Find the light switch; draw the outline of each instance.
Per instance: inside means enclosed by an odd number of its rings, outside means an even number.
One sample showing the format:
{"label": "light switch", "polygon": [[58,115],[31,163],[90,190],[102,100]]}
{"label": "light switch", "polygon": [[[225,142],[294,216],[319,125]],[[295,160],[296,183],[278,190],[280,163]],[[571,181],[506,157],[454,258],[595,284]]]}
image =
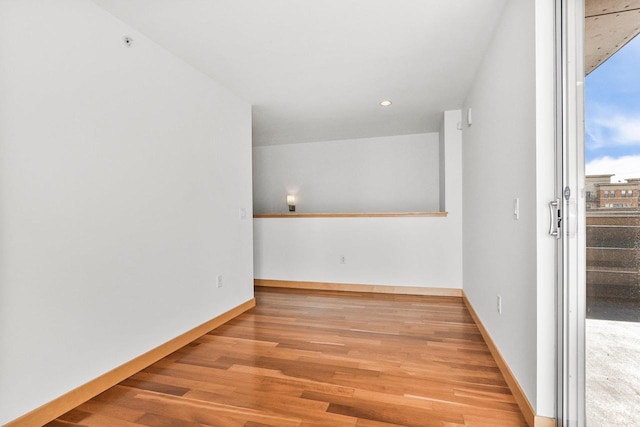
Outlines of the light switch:
{"label": "light switch", "polygon": [[520,206],[519,198],[515,198],[513,202],[513,212],[514,220],[519,220]]}

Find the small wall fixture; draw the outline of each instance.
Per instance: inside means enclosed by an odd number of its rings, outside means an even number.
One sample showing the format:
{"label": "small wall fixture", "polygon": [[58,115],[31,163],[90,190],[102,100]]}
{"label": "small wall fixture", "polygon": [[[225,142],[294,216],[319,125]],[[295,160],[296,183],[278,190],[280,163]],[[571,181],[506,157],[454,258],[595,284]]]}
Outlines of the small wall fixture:
{"label": "small wall fixture", "polygon": [[295,196],[293,195],[287,195],[286,201],[290,212],[295,212]]}

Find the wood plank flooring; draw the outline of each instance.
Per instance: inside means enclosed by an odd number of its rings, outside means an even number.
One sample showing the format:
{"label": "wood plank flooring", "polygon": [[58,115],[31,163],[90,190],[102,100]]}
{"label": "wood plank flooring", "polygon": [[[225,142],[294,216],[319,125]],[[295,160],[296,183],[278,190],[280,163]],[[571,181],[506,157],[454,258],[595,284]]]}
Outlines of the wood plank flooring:
{"label": "wood plank flooring", "polygon": [[247,427],[330,426],[380,427],[385,426],[487,426],[527,426],[524,419],[484,341],[460,298],[326,292],[256,288],[257,307],[247,312],[48,424],[52,426],[243,426]]}

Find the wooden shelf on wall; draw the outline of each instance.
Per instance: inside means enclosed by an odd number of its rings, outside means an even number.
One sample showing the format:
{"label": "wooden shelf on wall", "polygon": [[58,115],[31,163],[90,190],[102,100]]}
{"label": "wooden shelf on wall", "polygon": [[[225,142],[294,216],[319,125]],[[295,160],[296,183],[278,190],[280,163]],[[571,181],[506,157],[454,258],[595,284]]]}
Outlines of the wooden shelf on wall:
{"label": "wooden shelf on wall", "polygon": [[448,212],[390,212],[388,213],[276,213],[254,214],[254,218],[357,218],[364,217],[362,218],[371,217],[446,217]]}

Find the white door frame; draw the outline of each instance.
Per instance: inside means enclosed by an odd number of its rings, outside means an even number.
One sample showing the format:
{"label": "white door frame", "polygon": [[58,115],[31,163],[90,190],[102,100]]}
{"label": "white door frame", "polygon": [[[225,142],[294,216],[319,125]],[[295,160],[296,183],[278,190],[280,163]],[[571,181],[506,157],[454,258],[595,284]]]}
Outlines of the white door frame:
{"label": "white door frame", "polygon": [[559,34],[557,58],[558,62],[558,129],[556,193],[561,205],[562,224],[558,247],[558,366],[558,425],[564,427],[585,426],[585,327],[586,305],[586,236],[584,150],[584,0],[560,0],[558,13]]}

